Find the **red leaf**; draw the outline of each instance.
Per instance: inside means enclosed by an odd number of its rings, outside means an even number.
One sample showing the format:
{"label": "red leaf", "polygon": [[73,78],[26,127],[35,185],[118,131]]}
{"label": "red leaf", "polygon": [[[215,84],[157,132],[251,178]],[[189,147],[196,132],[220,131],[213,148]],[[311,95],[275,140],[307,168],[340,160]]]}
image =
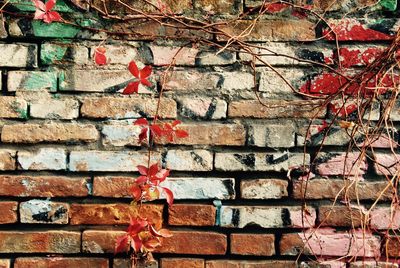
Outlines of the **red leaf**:
{"label": "red leaf", "polygon": [[178,129],[176,129],[175,132],[176,137],[181,138],[185,138],[189,136],[188,132],[184,130]]}
{"label": "red leaf", "polygon": [[163,131],[161,127],[159,125],[155,124],[153,124],[153,126],[152,124],[150,128],[151,130],[153,135],[159,137],[163,135]]}
{"label": "red leaf", "polygon": [[147,175],[148,171],[147,167],[140,165],[138,165],[137,168],[140,174],[143,175]]}
{"label": "red leaf", "polygon": [[105,54],[106,53],[106,49],[103,47],[98,47],[95,49],[94,56],[94,60],[97,65],[106,65],[107,63],[107,58]]}
{"label": "red leaf", "polygon": [[162,169],[157,173],[156,177],[159,182],[163,182],[169,175],[170,174],[170,170],[166,169]]}
{"label": "red leaf", "polygon": [[122,93],[122,94],[127,95],[135,93],[138,93],[139,87],[140,82],[139,81],[136,81],[129,83]]}
{"label": "red leaf", "polygon": [[141,251],[142,243],[141,239],[137,236],[133,236],[131,241],[131,245],[135,252],[137,253]]}
{"label": "red leaf", "polygon": [[160,164],[156,163],[152,165],[151,165],[149,169],[148,174],[149,177],[154,176],[158,173],[159,169],[159,165]]}
{"label": "red leaf", "polygon": [[169,205],[170,206],[174,205],[173,204],[174,198],[173,192],[169,189],[165,187],[160,187],[163,189],[165,196],[167,200],[167,202]]}
{"label": "red leaf", "polygon": [[[133,185],[130,189],[130,191],[135,201],[136,201],[140,200],[142,195],[142,191],[140,187],[137,185]],[[137,181],[136,183],[138,183]]]}
{"label": "red leaf", "polygon": [[145,66],[139,73],[139,78],[142,80],[147,78],[151,75],[152,71],[152,67],[150,66]]}
{"label": "red leaf", "polygon": [[133,61],[132,60],[129,64],[128,69],[135,78],[140,78],[139,75],[139,71],[137,66],[135,62]]}
{"label": "red leaf", "polygon": [[129,238],[127,234],[124,235],[117,238],[114,252],[115,254],[126,251],[127,250],[127,246],[129,242]]}
{"label": "red leaf", "polygon": [[147,136],[148,128],[143,128],[141,131],[140,135],[139,133],[139,141],[140,143],[147,139]]}
{"label": "red leaf", "polygon": [[179,124],[181,124],[181,121],[179,120],[174,120],[172,123],[172,127],[174,127],[178,125]]}
{"label": "red leaf", "polygon": [[56,0],[48,0],[45,5],[46,11],[48,11],[52,9],[55,5],[56,4]]}
{"label": "red leaf", "polygon": [[46,23],[50,23],[53,21],[61,21],[62,19],[59,13],[55,11],[51,11],[51,9],[55,6],[56,2],[55,0],[49,0],[45,5],[42,1],[38,0],[32,0],[36,8],[35,14],[34,17],[35,20],[42,20]]}
{"label": "red leaf", "polygon": [[140,184],[146,183],[148,179],[148,177],[146,176],[142,176],[138,177],[135,181],[135,183]]}
{"label": "red leaf", "polygon": [[161,245],[160,239],[152,237],[154,238],[147,239],[147,240],[143,242],[143,246],[148,250],[151,251],[155,249],[156,248]]}
{"label": "red leaf", "polygon": [[153,84],[146,79],[141,79],[141,84],[142,84],[146,86],[151,87],[152,85]]}
{"label": "red leaf", "polygon": [[141,125],[141,126],[145,125],[147,126],[149,124],[146,118],[141,118],[137,119],[134,123],[134,125]]}

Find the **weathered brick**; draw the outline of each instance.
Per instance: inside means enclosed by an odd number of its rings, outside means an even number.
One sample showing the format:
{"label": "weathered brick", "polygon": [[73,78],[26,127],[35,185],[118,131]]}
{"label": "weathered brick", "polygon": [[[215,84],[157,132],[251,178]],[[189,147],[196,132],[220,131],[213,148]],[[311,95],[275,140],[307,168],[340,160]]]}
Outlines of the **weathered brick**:
{"label": "weathered brick", "polygon": [[282,122],[282,124],[253,124],[249,126],[248,141],[249,145],[260,147],[283,148],[287,148],[294,147],[295,143],[295,129],[293,123],[286,123],[286,124]]}
{"label": "weathered brick", "polygon": [[41,257],[20,257],[15,260],[14,264],[14,268],[50,268],[54,267],[61,268],[66,268],[79,267],[86,268],[90,267],[99,268],[109,268],[109,263],[108,259],[102,258],[96,258],[92,257],[88,258],[80,257],[69,257],[71,258],[63,257],[47,257],[49,258]]}
{"label": "weathered brick", "polygon": [[225,1],[211,0],[195,0],[195,8],[201,10],[201,11],[213,14],[237,14],[241,12],[242,12],[243,7],[242,2],[241,0],[229,0]]}
{"label": "weathered brick", "polygon": [[322,176],[337,175],[349,175],[358,176],[362,175],[366,172],[367,168],[366,158],[357,152],[349,152],[345,153],[337,152],[332,152],[328,153],[319,153],[316,158],[316,172]]}
{"label": "weathered brick", "polygon": [[228,104],[228,117],[235,118],[266,118],[270,119],[279,118],[321,118],[325,116],[327,110],[322,107],[322,103],[319,101],[303,100],[285,101],[261,100],[262,104],[257,100],[244,100],[240,101],[234,101]]}
{"label": "weathered brick", "polygon": [[365,208],[361,207],[359,208],[355,206],[351,207],[336,205],[332,205],[320,206],[318,210],[318,218],[321,226],[348,227],[360,227],[366,223],[369,223],[366,219],[366,212]]}
{"label": "weathered brick", "polygon": [[91,124],[62,123],[50,123],[38,124],[28,123],[26,124],[21,124],[5,125],[2,130],[1,140],[5,143],[28,143],[51,142],[59,142],[63,143],[68,142],[93,142],[99,139],[99,135],[95,126]]}
{"label": "weathered brick", "polygon": [[390,257],[399,257],[400,255],[400,244],[399,240],[397,236],[389,236],[384,242],[382,245],[382,246],[385,250],[385,254]]}
{"label": "weathered brick", "polygon": [[[137,171],[136,165],[142,165],[147,162],[147,152],[145,151],[138,152],[134,151],[130,152],[131,151],[71,151],[70,156],[69,171],[115,171],[119,172],[124,171]],[[152,162],[159,162],[160,158],[160,153],[155,153],[155,151],[152,155]]]}
{"label": "weathered brick", "polygon": [[188,70],[177,70],[168,76],[164,84],[164,90],[171,90],[179,92],[180,91],[186,91],[213,90],[217,89],[222,81],[222,77],[220,74],[211,72],[203,72]]}
{"label": "weathered brick", "polygon": [[162,258],[161,261],[161,267],[166,268],[174,268],[178,267],[193,268],[204,268],[204,260],[202,259],[188,258]]}
{"label": "weathered brick", "polygon": [[0,118],[26,118],[27,116],[27,102],[21,98],[9,96],[1,96],[0,99]]}
{"label": "weathered brick", "polygon": [[387,104],[382,107],[385,108],[390,112],[389,116],[392,121],[400,121],[400,101],[396,101],[391,109],[390,108]]}
{"label": "weathered brick", "polygon": [[7,90],[12,92],[15,91],[37,91],[44,90],[52,92],[58,91],[57,90],[58,81],[57,83],[58,73],[54,71],[47,71],[43,72],[37,71],[10,71],[8,73],[7,86]]}
{"label": "weathered brick", "polygon": [[[301,207],[276,207],[254,206],[222,206],[220,217],[220,225],[223,227],[230,227],[243,228],[247,226],[259,226],[263,228],[301,227],[306,228],[314,226],[316,218],[316,210],[309,207],[307,213],[302,212]],[[302,215],[304,215],[304,222],[303,219]]]}
{"label": "weathered brick", "polygon": [[[8,201],[2,201],[0,204],[1,209],[0,212],[0,224],[9,224],[17,222],[18,218],[17,213],[18,206],[18,202]],[[1,266],[1,261],[0,263],[0,268]]]}
{"label": "weathered brick", "polygon": [[288,152],[284,153],[216,153],[215,156],[215,162],[214,160],[215,169],[225,171],[288,171],[289,168],[296,167],[304,165],[302,164],[308,165],[310,161],[310,157],[308,154],[296,153],[291,153]]}
{"label": "weathered brick", "polygon": [[274,244],[275,238],[273,234],[249,234],[233,233],[230,237],[231,243],[230,250],[232,254],[245,255],[270,256],[275,255],[275,246]]}
{"label": "weathered brick", "polygon": [[16,152],[12,150],[9,150],[4,149],[0,150],[0,170],[4,171],[5,170],[15,170],[16,168]]}
{"label": "weathered brick", "polygon": [[239,260],[208,260],[207,259],[205,268],[239,268],[243,267],[250,268],[263,268],[267,267],[282,268],[294,268],[298,267],[296,263],[296,261],[276,260],[269,260],[265,261],[251,260],[247,261]]}
{"label": "weathered brick", "polygon": [[369,45],[364,45],[360,46],[350,46],[340,47],[339,51],[335,50],[336,54],[338,51],[340,55],[340,62],[343,67],[347,68],[357,66],[364,66],[373,62],[377,58],[382,55],[383,51],[385,50],[385,46]]}
{"label": "weathered brick", "polygon": [[[302,126],[297,130],[297,140],[298,146],[302,146],[306,143],[307,146],[319,146],[322,144],[326,146],[332,145],[333,146],[343,146],[349,143],[351,139],[352,128],[345,129],[335,125],[330,126],[330,124],[324,122],[320,124],[314,124]],[[354,138],[358,138],[358,134],[356,132]],[[306,140],[305,137],[309,137]]]}
{"label": "weathered brick", "polygon": [[189,137],[183,138],[177,138],[171,143],[175,144],[190,145],[226,145],[237,146],[244,145],[246,138],[246,133],[245,129],[242,125],[236,124],[222,124],[213,123],[209,124],[185,124],[179,125],[179,128],[187,131]]}
{"label": "weathered brick", "polygon": [[[294,93],[293,89],[299,90],[303,84],[307,82],[304,70],[300,69],[290,68],[275,68],[276,71],[269,69],[262,68],[260,71],[259,91],[262,92],[264,97],[267,98],[286,100],[295,99],[299,97]],[[278,76],[281,75],[282,77]],[[289,84],[288,86],[287,81]]]}
{"label": "weathered brick", "polygon": [[171,64],[176,65],[183,65],[194,66],[196,61],[196,57],[199,51],[199,48],[181,47],[170,47],[166,46],[150,45],[149,47],[152,53],[153,57],[154,65],[159,66],[167,66]]}
{"label": "weathered brick", "polygon": [[67,157],[65,149],[51,148],[42,148],[34,151],[18,151],[18,155],[17,159],[18,169],[25,170],[65,170],[67,167]]}
{"label": "weathered brick", "polygon": [[[126,66],[132,61],[134,61],[141,67],[143,60],[138,52],[138,43],[134,43],[130,42],[130,43],[118,45],[102,45],[106,50],[106,54],[107,58],[109,61],[108,65],[110,66],[118,64],[121,65]],[[91,48],[92,61],[93,60],[94,52],[96,48],[97,47],[93,46]]]}
{"label": "weathered brick", "polygon": [[400,209],[396,207],[395,208],[387,207],[376,207],[371,211],[370,216],[370,223],[372,228],[377,229],[399,229],[400,227]]}
{"label": "weathered brick", "polygon": [[[106,11],[110,13],[126,14],[130,14],[133,12],[127,6],[120,4],[115,0],[110,0],[105,4],[99,0],[94,0],[93,5],[97,8],[103,11]],[[177,1],[173,0],[166,0],[161,3],[165,4],[166,8],[167,9],[162,11],[167,13],[171,12],[175,14],[179,14],[183,12],[188,9],[192,9],[192,3],[188,0]],[[132,7],[132,6],[139,10],[143,12],[152,13],[160,13],[160,11],[155,7],[162,8],[159,3],[155,0],[151,0],[147,2],[143,2],[134,0],[130,0],[123,3]]]}
{"label": "weathered brick", "polygon": [[[79,117],[79,103],[77,100],[64,98],[62,99],[40,99],[36,101],[32,101],[30,104],[30,116],[34,118],[47,119],[75,119]],[[94,128],[90,129],[86,129],[83,133],[93,133],[95,132]],[[97,135],[92,134],[95,140]]]}
{"label": "weathered brick", "polygon": [[169,207],[168,220],[168,225],[189,226],[213,226],[215,222],[216,210],[214,206],[210,205],[183,204],[175,204],[171,207]]}
{"label": "weathered brick", "polygon": [[68,215],[69,205],[66,203],[55,202],[44,200],[29,200],[31,201],[21,202],[19,209],[21,223],[30,223],[55,224],[68,224]]}
{"label": "weathered brick", "polygon": [[37,232],[29,231],[24,232],[8,231],[0,231],[0,252],[3,253],[66,253],[80,253],[81,236],[81,232],[65,231],[35,231]]}
{"label": "weathered brick", "polygon": [[333,199],[337,197],[342,198],[346,195],[348,198],[352,199],[369,200],[367,199],[376,200],[379,196],[383,200],[391,200],[393,194],[393,190],[390,186],[387,190],[387,181],[375,181],[371,182],[351,180],[332,179],[322,178],[316,178],[308,181],[293,180],[293,197],[296,199],[303,199],[304,196],[307,199]]}
{"label": "weathered brick", "polygon": [[41,45],[40,58],[42,64],[47,65],[59,64],[62,65],[69,64],[73,64],[80,65],[87,64],[89,59],[89,49],[83,45],[72,43],[74,44],[68,43],[55,43],[45,43]]}
{"label": "weathered brick", "polygon": [[229,37],[221,35],[217,35],[217,40],[226,40],[233,36],[244,41],[259,41],[257,42],[266,41],[309,41],[315,39],[314,24],[307,20],[292,20],[288,19],[284,20],[269,20],[260,20],[255,24],[250,33],[247,32],[253,21],[251,20],[236,20],[232,23],[225,25],[218,26],[219,30],[227,34]]}
{"label": "weathered brick", "polygon": [[[119,259],[113,259],[113,268],[131,268],[132,260],[131,260],[127,258],[123,259],[117,258]],[[150,260],[145,260],[143,261],[138,261],[136,264],[137,268],[159,268],[158,263],[156,260],[148,261]]]}
{"label": "weathered brick", "polygon": [[393,176],[397,174],[400,168],[400,156],[399,154],[395,154],[389,153],[387,154],[378,153],[374,154],[376,162],[374,164],[375,170],[377,174],[382,175]]}
{"label": "weathered brick", "polygon": [[[8,34],[6,29],[5,26],[5,20],[3,14],[1,14],[0,17],[0,39],[4,39],[7,38]],[[8,268],[7,266],[6,268]]]}
{"label": "weathered brick", "polygon": [[[182,199],[233,199],[235,196],[235,180],[232,178],[216,178],[184,177],[182,178],[168,178],[162,185],[171,189],[174,194],[174,198],[177,200]],[[134,179],[130,177],[95,177],[93,185],[93,195],[105,197],[130,197],[129,188],[134,184]]]}
{"label": "weathered brick", "polygon": [[349,232],[337,232],[331,229],[318,229],[320,230],[307,231],[304,233],[283,234],[280,243],[280,251],[282,255],[297,255],[301,250],[302,254],[311,255],[315,254],[325,256],[358,256],[361,254],[365,257],[376,257],[380,255],[380,238],[371,234],[367,234],[361,231]]}
{"label": "weathered brick", "polygon": [[[73,225],[123,225],[129,224],[130,220],[130,216],[134,216],[137,215],[137,208],[128,204],[71,204],[70,211],[69,210],[70,224]],[[160,228],[163,221],[162,215],[163,211],[163,205],[147,204],[143,204],[140,210],[140,217],[151,219],[153,224]]]}
{"label": "weathered brick", "polygon": [[196,61],[196,65],[202,66],[223,65],[227,65],[232,64],[236,62],[236,55],[234,52],[226,51],[226,50],[221,52],[221,51],[214,50],[210,51],[209,50],[207,51],[200,51],[200,52],[197,56]]}
{"label": "weathered brick", "polygon": [[396,263],[388,261],[389,262],[377,261],[356,261],[351,263],[350,264],[350,268],[396,268],[400,267]]}
{"label": "weathered brick", "polygon": [[89,191],[88,188],[89,178],[81,178],[57,176],[24,176],[2,175],[0,177],[0,196],[32,197],[62,197],[73,196],[80,197],[87,196]]}
{"label": "weathered brick", "polygon": [[223,80],[221,87],[223,90],[230,91],[253,89],[255,86],[254,81],[254,77],[252,73],[242,72],[223,72],[222,75],[222,82]]}
{"label": "weathered brick", "polygon": [[82,236],[82,252],[87,253],[114,253],[115,249],[115,242],[117,238],[127,233],[123,231],[95,230],[84,230]]}
{"label": "weathered brick", "polygon": [[0,44],[0,51],[2,51],[2,56],[0,60],[0,67],[37,67],[37,57],[38,53],[36,44],[29,44],[15,43],[13,44]]}
{"label": "weathered brick", "polygon": [[[109,118],[118,119],[143,117],[143,114],[151,117],[155,114],[157,106],[157,99],[150,99],[138,97],[126,98],[103,97],[101,98],[87,98],[83,100],[81,111],[83,117],[94,118]],[[161,102],[159,113],[161,118],[176,118],[177,113],[176,102],[171,99],[163,98]]]}
{"label": "weathered brick", "polygon": [[224,100],[217,98],[208,98],[180,97],[178,99],[179,115],[193,119],[202,119],[207,120],[214,119],[212,120],[226,118],[227,110],[227,104]]}
{"label": "weathered brick", "polygon": [[241,180],[240,184],[241,198],[246,199],[279,199],[288,196],[288,183],[286,180],[272,179],[252,179],[248,180]]}
{"label": "weathered brick", "polygon": [[155,251],[161,253],[186,254],[207,255],[225,255],[227,248],[227,238],[225,234],[213,232],[187,231],[172,231],[173,237],[163,239],[161,247]]}
{"label": "weathered brick", "polygon": [[101,131],[103,139],[103,144],[106,146],[116,146],[118,147],[123,146],[140,146],[139,137],[141,131],[141,127],[133,124],[133,122],[128,122],[112,121],[104,124]]}
{"label": "weathered brick", "polygon": [[209,151],[205,150],[193,150],[189,151],[177,150],[168,150],[165,159],[167,169],[182,171],[211,171],[213,168],[213,153]]}

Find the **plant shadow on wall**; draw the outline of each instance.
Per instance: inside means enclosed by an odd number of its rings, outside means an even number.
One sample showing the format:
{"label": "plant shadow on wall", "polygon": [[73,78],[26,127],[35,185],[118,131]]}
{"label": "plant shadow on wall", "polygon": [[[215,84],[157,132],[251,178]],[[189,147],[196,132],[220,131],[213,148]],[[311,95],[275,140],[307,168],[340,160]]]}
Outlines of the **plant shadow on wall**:
{"label": "plant shadow on wall", "polygon": [[[169,175],[169,170],[162,168],[161,163],[152,163],[152,152],[158,147],[191,134],[179,127],[180,121],[164,121],[161,109],[165,87],[178,73],[175,69],[177,60],[184,58],[187,51],[202,46],[220,56],[229,51],[241,55],[243,65],[231,67],[252,72],[253,100],[244,101],[245,105],[231,105],[230,112],[235,118],[235,112],[249,118],[267,118],[271,114],[281,120],[286,113],[297,119],[299,113],[308,115],[307,123],[296,139],[304,145],[303,165],[289,166],[288,177],[293,184],[295,199],[302,199],[302,209],[298,226],[303,232],[283,234],[280,243],[280,253],[284,255],[298,255],[299,263],[306,258],[320,262],[352,263],[360,259],[396,263],[399,255],[396,251],[397,232],[400,225],[398,190],[399,162],[397,124],[390,119],[399,115],[398,93],[399,89],[400,33],[392,29],[392,23],[370,22],[367,27],[354,18],[328,19],[314,7],[295,2],[275,1],[261,1],[239,15],[226,18],[199,12],[188,14],[174,10],[166,2],[142,0],[140,8],[133,4],[122,1],[100,1],[89,8],[100,17],[87,19],[81,13],[61,15],[56,11],[57,3],[53,0],[44,3],[39,0],[34,0],[35,14],[17,12],[13,7],[13,1],[4,1],[1,9],[7,18],[17,18],[22,20],[36,19],[33,30],[37,32],[53,25],[64,24],[69,26],[74,37],[79,30],[85,38],[95,34],[101,41],[94,50],[93,58],[98,67],[110,65],[106,44],[125,38],[151,40],[168,39],[184,44],[169,57],[170,62],[158,70],[157,105],[154,113],[136,120],[133,124],[141,128],[139,142],[148,148],[148,161],[136,167],[140,174],[129,190],[136,213],[130,216],[130,224],[125,234],[116,241],[115,253],[129,251],[133,267],[142,260],[152,261],[151,252],[161,245],[162,239],[171,237],[172,233],[165,229],[157,230],[151,220],[141,217],[142,203],[159,199],[160,195],[164,195],[169,205],[173,203],[173,192],[162,185]],[[283,33],[271,31],[263,22],[266,18],[271,26],[276,23],[275,16],[294,18],[292,27],[293,35],[308,47],[294,53],[289,49],[278,52],[274,43],[260,44],[252,41],[275,40]],[[139,70],[135,61],[130,61],[127,71],[134,77],[122,89],[121,94],[139,94],[144,88],[154,86],[151,81],[152,67],[148,65]],[[286,64],[295,63],[301,65],[303,76],[295,81],[281,68],[277,68],[273,62],[279,57]],[[261,90],[262,84],[277,84],[288,89],[285,94],[294,100],[275,101],[269,98],[273,93]],[[342,42],[359,41],[383,41],[386,46],[369,46],[365,48],[342,47]],[[317,227],[310,220],[315,213],[313,199],[333,199],[332,204],[319,206]],[[327,55],[311,43],[326,42],[335,47],[333,55]],[[73,1],[79,8],[88,9],[85,1]],[[393,9],[392,1],[381,1],[382,5]],[[295,108],[288,107],[288,103],[295,103],[299,106]],[[318,39],[312,38],[315,29],[319,34]],[[390,207],[379,206],[383,202],[390,203]],[[234,92],[238,96],[250,93]],[[338,239],[333,244],[331,237]],[[374,202],[363,202],[372,198]],[[304,74],[304,69],[312,71]],[[337,251],[332,254],[332,246]],[[374,3],[372,9],[379,5]],[[121,13],[114,10],[125,10]]]}

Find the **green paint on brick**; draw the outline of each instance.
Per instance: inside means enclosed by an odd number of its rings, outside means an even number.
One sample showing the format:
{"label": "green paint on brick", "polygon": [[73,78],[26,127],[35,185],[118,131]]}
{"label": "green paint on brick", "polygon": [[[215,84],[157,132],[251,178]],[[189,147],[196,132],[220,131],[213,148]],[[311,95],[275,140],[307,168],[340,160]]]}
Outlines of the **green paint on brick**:
{"label": "green paint on brick", "polygon": [[61,23],[54,22],[50,24],[47,24],[41,21],[32,21],[32,26],[34,35],[37,37],[43,37],[64,38],[72,38],[76,36],[76,35],[80,30],[80,29],[71,25],[69,25]]}
{"label": "green paint on brick", "polygon": [[26,90],[37,91],[35,90],[47,89],[52,92],[57,91],[57,73],[51,72],[32,72],[26,79],[24,82],[24,87]]}
{"label": "green paint on brick", "polygon": [[62,61],[67,51],[68,47],[66,46],[54,44],[43,44],[41,48],[41,54],[40,58],[42,63],[46,65],[49,65]]}
{"label": "green paint on brick", "polygon": [[396,11],[397,5],[397,0],[381,0],[379,3],[381,6],[390,11]]}
{"label": "green paint on brick", "polygon": [[[11,5],[21,11],[35,12],[35,7],[32,1],[28,0],[11,0],[9,1],[10,5]],[[53,9],[54,10],[60,12],[69,13],[76,12],[75,10],[71,8],[66,4],[64,0],[57,0],[56,5]]]}
{"label": "green paint on brick", "polygon": [[15,111],[19,114],[19,118],[26,119],[28,119],[28,113],[27,109],[25,109],[21,108],[21,104],[17,101],[16,101],[12,103],[12,106]]}

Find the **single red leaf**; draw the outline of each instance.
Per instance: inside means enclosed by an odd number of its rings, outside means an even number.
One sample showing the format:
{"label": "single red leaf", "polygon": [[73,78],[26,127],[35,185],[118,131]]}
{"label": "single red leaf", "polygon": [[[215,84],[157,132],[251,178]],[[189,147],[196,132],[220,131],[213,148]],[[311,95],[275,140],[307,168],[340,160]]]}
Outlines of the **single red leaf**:
{"label": "single red leaf", "polygon": [[48,11],[52,9],[55,5],[56,4],[56,0],[48,0],[45,5],[45,7],[46,9],[44,10]]}
{"label": "single red leaf", "polygon": [[131,245],[135,252],[137,253],[141,251],[142,246],[142,242],[140,238],[138,237],[140,236],[133,236],[131,241]]}
{"label": "single red leaf", "polygon": [[148,174],[149,177],[154,176],[158,173],[159,169],[160,171],[159,165],[160,164],[156,163],[152,165],[151,165],[149,169]]}
{"label": "single red leaf", "polygon": [[174,127],[178,125],[179,124],[181,124],[181,121],[179,120],[174,120],[172,123],[172,127]]}
{"label": "single red leaf", "polygon": [[161,245],[161,243],[159,239],[155,237],[148,239],[145,241],[143,241],[143,245],[147,250],[152,251],[156,248]]}
{"label": "single red leaf", "polygon": [[159,182],[163,182],[169,175],[170,174],[170,170],[166,169],[162,169],[157,173],[156,177]]}
{"label": "single red leaf", "polygon": [[[137,185],[132,185],[130,189],[130,193],[131,193],[135,201],[139,201],[140,200],[142,195],[142,192],[141,188]],[[136,183],[138,183],[137,181]]]}
{"label": "single red leaf", "polygon": [[127,95],[135,93],[138,93],[139,87],[140,82],[139,81],[135,81],[130,83],[129,83],[125,89],[123,90],[122,94]]}
{"label": "single red leaf", "polygon": [[140,135],[139,133],[139,141],[140,143],[147,139],[147,136],[148,128],[143,128],[141,131]]}
{"label": "single red leaf", "polygon": [[149,124],[146,118],[141,118],[137,119],[134,123],[134,125],[143,125],[141,126],[145,125],[147,126]]}
{"label": "single red leaf", "polygon": [[167,202],[170,205],[168,206],[172,206],[173,205],[174,197],[173,192],[169,189],[165,187],[160,187],[163,189]]}
{"label": "single red leaf", "polygon": [[135,62],[133,61],[132,60],[129,64],[128,69],[132,75],[136,78],[140,78],[139,75],[139,70]]}
{"label": "single red leaf", "polygon": [[139,176],[135,181],[135,183],[140,184],[146,183],[148,179],[148,177],[146,176]]}
{"label": "single red leaf", "polygon": [[142,80],[147,78],[151,75],[152,71],[152,67],[148,65],[149,66],[145,66],[139,73],[139,78]]}
{"label": "single red leaf", "polygon": [[129,242],[129,238],[127,234],[124,235],[117,238],[115,247],[114,252],[115,254],[126,251],[127,250],[127,246]]}
{"label": "single red leaf", "polygon": [[141,175],[145,175],[146,176],[148,172],[148,171],[147,167],[146,167],[142,165],[138,165],[137,168],[139,172]]}
{"label": "single red leaf", "polygon": [[159,137],[163,135],[163,131],[161,127],[159,125],[155,124],[154,124],[150,126],[151,131],[154,136]]}
{"label": "single red leaf", "polygon": [[94,56],[94,60],[97,65],[106,65],[107,63],[107,58],[105,54],[106,53],[106,49],[103,47],[98,47],[95,49]]}
{"label": "single red leaf", "polygon": [[141,84],[146,85],[144,86],[151,87],[152,85],[153,84],[146,79],[141,79]]}
{"label": "single red leaf", "polygon": [[185,138],[189,136],[188,132],[184,130],[180,129],[176,129],[175,132],[176,137],[181,138]]}

